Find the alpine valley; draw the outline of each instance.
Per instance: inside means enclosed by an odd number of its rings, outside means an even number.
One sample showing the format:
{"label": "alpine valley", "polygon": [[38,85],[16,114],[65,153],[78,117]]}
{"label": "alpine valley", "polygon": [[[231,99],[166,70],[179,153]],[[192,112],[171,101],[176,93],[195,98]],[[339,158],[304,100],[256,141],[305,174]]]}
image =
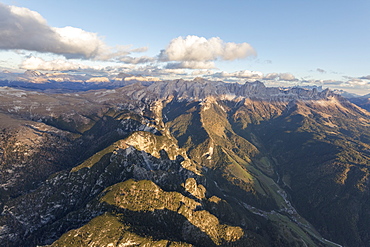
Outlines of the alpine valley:
{"label": "alpine valley", "polygon": [[113,246],[299,246],[370,246],[370,113],[354,100],[350,101],[329,89],[271,88],[258,81],[241,84],[197,79],[191,80],[153,81],[123,80],[116,84],[110,81],[91,88],[83,84],[68,92],[59,86],[65,82],[17,83],[3,82],[0,92],[0,246]]}

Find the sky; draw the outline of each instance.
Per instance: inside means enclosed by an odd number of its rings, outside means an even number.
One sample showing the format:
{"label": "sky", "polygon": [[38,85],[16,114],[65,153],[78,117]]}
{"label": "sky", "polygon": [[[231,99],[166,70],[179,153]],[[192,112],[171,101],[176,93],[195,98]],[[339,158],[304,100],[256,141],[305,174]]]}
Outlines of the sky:
{"label": "sky", "polygon": [[316,85],[335,89],[341,89],[362,95],[370,93],[370,1],[366,0],[304,0],[258,1],[254,0],[172,1],[132,0],[78,1],[16,0],[0,1],[0,69],[21,72],[29,69],[47,72],[87,73],[97,76],[115,75],[121,72],[134,75],[151,76],[166,79],[203,77],[210,80],[222,80],[232,82],[241,82],[259,80],[270,86]]}

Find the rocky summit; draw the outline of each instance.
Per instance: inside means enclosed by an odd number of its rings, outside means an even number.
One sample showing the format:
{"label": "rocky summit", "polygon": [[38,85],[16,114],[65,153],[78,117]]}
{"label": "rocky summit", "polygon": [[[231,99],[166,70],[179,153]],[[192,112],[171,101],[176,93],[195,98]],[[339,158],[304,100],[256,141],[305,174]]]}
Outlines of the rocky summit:
{"label": "rocky summit", "polygon": [[6,86],[0,88],[0,246],[108,246],[354,246],[370,246],[370,112],[329,90],[290,88],[271,88],[258,81],[241,84],[209,81],[198,78],[191,81],[182,80],[126,83],[115,87],[100,85],[98,90],[76,89],[72,92],[57,88],[52,91],[36,89]]}

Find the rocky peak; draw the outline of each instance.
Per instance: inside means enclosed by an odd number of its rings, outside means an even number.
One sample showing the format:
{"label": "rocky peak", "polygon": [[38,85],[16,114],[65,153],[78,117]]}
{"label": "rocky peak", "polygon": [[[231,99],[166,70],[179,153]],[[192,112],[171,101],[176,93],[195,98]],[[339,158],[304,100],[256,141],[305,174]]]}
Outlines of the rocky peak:
{"label": "rocky peak", "polygon": [[193,79],[194,82],[205,83],[209,81],[201,77],[197,77]]}
{"label": "rocky peak", "polygon": [[210,96],[218,96],[230,98],[235,98],[239,97],[252,98],[264,100],[269,100],[288,101],[297,99],[302,100],[312,100],[325,99],[334,96],[339,97],[328,89],[320,91],[315,88],[309,89],[298,87],[288,88],[266,87],[261,81],[247,82],[245,84],[233,83],[227,83],[219,81],[209,81],[202,78],[196,78],[192,81],[182,80],[162,81],[154,83],[147,88],[147,93],[157,98],[161,98],[176,97],[180,99],[193,100],[202,100]]}
{"label": "rocky peak", "polygon": [[28,70],[24,72],[24,75],[32,77],[39,77],[44,75],[44,74],[38,71],[32,70]]}

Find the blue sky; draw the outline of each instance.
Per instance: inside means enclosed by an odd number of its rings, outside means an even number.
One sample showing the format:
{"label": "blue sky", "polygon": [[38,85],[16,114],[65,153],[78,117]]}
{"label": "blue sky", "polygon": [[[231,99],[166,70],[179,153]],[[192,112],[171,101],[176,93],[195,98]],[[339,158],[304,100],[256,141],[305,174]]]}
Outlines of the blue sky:
{"label": "blue sky", "polygon": [[[37,12],[46,22],[46,27],[63,29],[68,26],[78,29],[85,34],[94,33],[91,44],[96,42],[97,46],[112,50],[94,54],[66,46],[66,55],[60,50],[63,46],[46,50],[41,47],[20,42],[15,47],[0,39],[0,67],[14,69],[37,68],[46,71],[64,70],[62,66],[50,66],[57,62],[64,65],[66,71],[79,73],[76,64],[82,64],[79,70],[112,73],[121,72],[171,78],[202,76],[211,79],[219,79],[233,81],[242,81],[260,79],[270,85],[284,85],[315,84],[365,94],[370,92],[370,0],[340,1],[315,1],[131,1],[56,1],[19,0],[15,1],[1,1],[3,10],[10,6],[22,7]],[[179,43],[196,52],[199,46],[187,45],[193,42],[207,44],[207,48],[213,55],[196,57],[185,51],[181,54],[173,49],[185,49]],[[0,17],[0,33],[12,28],[10,23]],[[24,26],[22,30],[32,29],[35,25],[28,26],[26,22],[19,22]],[[16,33],[14,37],[27,39],[25,35]],[[39,28],[33,32],[41,32],[45,29]],[[157,60],[162,49],[162,59]],[[76,69],[67,68],[72,63]],[[18,18],[10,14],[8,18]],[[139,61],[132,58],[144,58]],[[27,15],[26,10],[20,15]],[[30,66],[37,62],[38,66]],[[171,54],[169,47],[173,48]]]}

